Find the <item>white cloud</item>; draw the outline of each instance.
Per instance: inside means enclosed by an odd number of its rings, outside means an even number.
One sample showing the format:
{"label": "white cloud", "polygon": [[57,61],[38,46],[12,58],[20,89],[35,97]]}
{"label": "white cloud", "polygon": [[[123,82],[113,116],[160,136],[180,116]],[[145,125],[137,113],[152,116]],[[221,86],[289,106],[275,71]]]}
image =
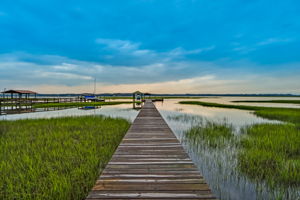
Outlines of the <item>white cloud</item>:
{"label": "white cloud", "polygon": [[85,80],[92,80],[93,78],[94,77],[81,75],[69,73],[55,72],[41,72],[37,71],[36,74],[36,76],[43,78],[60,79],[68,79]]}
{"label": "white cloud", "polygon": [[[186,79],[182,79],[175,81],[169,81],[152,83],[132,84],[108,84],[100,82],[97,83],[97,92],[102,93],[106,93],[131,92],[139,90],[146,92],[159,93],[199,93],[204,92],[211,93],[211,86],[216,88],[222,86],[239,82],[240,81],[217,80],[215,76],[211,75],[202,76]],[[44,85],[31,88],[37,91],[41,91],[51,93],[59,92],[63,93],[67,91],[75,93],[82,92],[86,92],[92,89],[89,83],[88,85],[75,86],[71,86],[55,85],[57,86],[49,85]]]}
{"label": "white cloud", "polygon": [[104,45],[106,49],[115,51],[119,52],[119,55],[114,52],[113,55],[107,55],[103,57],[110,60],[111,60],[118,56],[127,56],[137,58],[139,58],[143,60],[155,60],[159,59],[159,55],[156,52],[149,49],[144,49],[140,48],[141,43],[138,43],[126,40],[112,39],[103,38],[99,38],[95,40],[97,44],[99,44]]}
{"label": "white cloud", "polygon": [[[108,49],[117,51],[123,55],[138,57],[145,60],[150,60],[155,62],[160,61],[169,61],[173,59],[180,58],[182,58],[187,55],[198,54],[209,51],[215,49],[215,46],[211,46],[197,49],[187,50],[181,47],[178,47],[166,52],[159,52],[149,49],[145,49],[141,48],[141,43],[138,43],[126,40],[113,39],[102,38],[98,38],[95,43],[103,45]],[[110,57],[104,56],[109,59],[113,59],[113,57],[114,56]],[[113,54],[116,56],[118,55]]]}
{"label": "white cloud", "polygon": [[232,50],[243,54],[247,54],[248,53],[256,50],[263,46],[265,46],[275,44],[279,44],[291,42],[294,40],[291,38],[269,38],[255,44],[255,43],[251,45],[244,45],[244,46],[239,43],[235,42],[231,44],[234,46],[235,46]]}
{"label": "white cloud", "polygon": [[62,65],[57,65],[53,66],[53,69],[66,71],[75,70],[77,67],[78,69],[78,66],[73,64],[65,63],[60,64]]}
{"label": "white cloud", "polygon": [[[14,55],[11,59],[7,54],[3,60],[0,54],[0,82],[2,87],[11,88],[23,88],[28,89],[32,88],[41,93],[64,93],[73,91],[75,93],[84,92],[93,81],[95,77],[99,83],[98,92],[131,92],[136,90],[140,90],[155,93],[261,93],[270,93],[274,92],[285,93],[289,92],[300,93],[300,89],[296,83],[300,80],[300,63],[287,64],[278,66],[259,66],[248,61],[241,61],[236,63],[225,60],[218,64],[214,62],[168,61],[162,61],[152,62],[151,64],[135,66],[123,65],[114,65],[100,64],[69,59],[60,56],[57,64],[47,64],[49,65],[21,61]],[[262,74],[263,70],[259,69],[273,68],[272,72],[268,71]],[[42,56],[36,57],[49,59],[51,56]],[[252,69],[252,71],[245,71],[245,69]],[[46,84],[40,88],[41,84]]]}
{"label": "white cloud", "polygon": [[127,40],[111,39],[103,38],[98,38],[97,40],[96,38],[96,43],[99,44],[105,45],[109,48],[121,51],[130,51],[139,49],[140,44],[139,43],[135,43]]}
{"label": "white cloud", "polygon": [[293,41],[293,39],[291,38],[269,38],[267,39],[262,41],[258,43],[257,42],[257,46],[262,46],[274,44],[281,43],[287,43]]}
{"label": "white cloud", "polygon": [[143,50],[137,50],[133,51],[133,55],[138,56],[142,56],[151,54],[155,53],[153,51],[145,49],[141,49]]}
{"label": "white cloud", "polygon": [[184,48],[180,47],[174,49],[169,52],[165,53],[168,55],[172,57],[178,57],[182,56],[195,54],[199,54],[203,52],[210,51],[216,48],[214,47],[216,46],[209,46],[211,47],[202,48],[191,50],[185,50]]}
{"label": "white cloud", "polygon": [[251,52],[256,50],[258,48],[252,47],[243,46],[240,46],[233,48],[233,52],[234,51],[244,54]]}
{"label": "white cloud", "polygon": [[[290,77],[282,77],[279,83],[276,78],[272,77],[259,76],[249,77],[242,79],[231,79],[233,80],[222,79],[214,75],[206,75],[185,79],[180,79],[175,81],[171,81],[136,84],[110,84],[99,82],[97,82],[97,93],[116,93],[123,92],[130,93],[137,90],[153,93],[170,93],[176,94],[193,93],[197,94],[204,93],[210,94],[213,93],[218,94],[239,93],[289,93],[300,94],[300,89],[295,84],[295,79],[291,79]],[[38,92],[49,93],[66,93],[66,91],[73,93],[81,93],[93,91],[93,84],[87,84],[85,85],[76,86],[54,85],[43,85],[29,88]]]}

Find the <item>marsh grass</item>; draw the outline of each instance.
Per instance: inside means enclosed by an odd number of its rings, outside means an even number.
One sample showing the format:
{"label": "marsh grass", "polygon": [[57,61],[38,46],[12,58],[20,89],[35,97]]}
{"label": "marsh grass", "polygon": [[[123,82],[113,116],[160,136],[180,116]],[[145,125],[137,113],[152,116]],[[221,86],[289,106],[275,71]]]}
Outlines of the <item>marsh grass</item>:
{"label": "marsh grass", "polygon": [[167,118],[169,120],[180,121],[178,122],[187,123],[196,124],[203,123],[204,119],[202,117],[194,115],[186,114],[180,114],[178,115],[168,115]]}
{"label": "marsh grass", "polygon": [[[277,108],[250,106],[221,104],[204,102],[179,102],[183,104],[192,104],[213,107],[232,108],[248,110],[253,110],[255,115],[269,119],[278,120],[288,123],[276,124],[258,124],[249,126],[244,128],[244,133],[242,137],[236,140],[230,140],[235,141],[238,153],[238,170],[253,180],[266,182],[271,187],[277,186],[290,187],[300,187],[300,109],[288,108]],[[189,130],[188,135],[192,136],[195,140],[199,139],[207,141],[207,144],[211,146],[219,146],[224,144],[225,138],[223,134],[228,135],[226,132],[231,130],[229,129],[224,129],[224,125],[214,124],[213,128],[208,122],[207,126],[195,127]]]}
{"label": "marsh grass", "polygon": [[[188,130],[185,135],[185,140],[201,158],[201,162],[204,162],[211,168],[207,169],[202,169],[209,178],[215,184],[212,186],[222,197],[229,195],[227,199],[231,199],[229,193],[220,189],[214,185],[223,184],[228,184],[227,180],[232,180],[233,187],[243,189],[242,183],[248,185],[255,184],[257,195],[262,199],[298,199],[300,192],[300,130],[293,124],[258,124],[244,127],[241,134],[234,134],[234,130],[231,125],[224,123],[219,123],[207,122],[195,126]],[[214,175],[211,174],[213,170]]]}
{"label": "marsh grass", "polygon": [[294,124],[260,124],[251,126],[245,129],[247,135],[241,141],[241,149],[238,156],[239,162],[239,169],[250,177],[257,180],[265,180],[271,185],[277,185],[275,184],[290,186],[300,186],[300,131]]}
{"label": "marsh grass", "polygon": [[46,119],[35,119],[11,121],[0,121],[0,199],[44,199],[58,199],[62,200],[67,199],[84,199],[91,188],[99,174],[103,169],[109,160],[129,127],[129,122],[125,120],[96,116],[87,116],[83,117],[70,117]]}
{"label": "marsh grass", "polygon": [[254,114],[261,117],[274,120],[278,120],[281,121],[295,124],[296,126],[300,128],[300,109],[286,108],[271,108],[269,109],[263,109],[255,111]]}
{"label": "marsh grass", "polygon": [[300,109],[294,108],[283,108],[252,106],[240,105],[236,105],[222,104],[206,102],[196,101],[181,101],[178,103],[183,104],[200,105],[202,106],[211,107],[230,108],[235,109],[250,110],[254,111],[254,114],[261,117],[274,120],[278,120],[282,121],[296,124],[299,128],[300,124]]}
{"label": "marsh grass", "polygon": [[241,100],[237,101],[232,101],[230,102],[243,103],[279,103],[294,104],[300,104],[300,100]]}
{"label": "marsh grass", "polygon": [[[203,168],[204,175],[208,177],[217,193],[225,199],[231,199],[229,190],[226,186],[218,187],[214,187],[214,184],[232,184],[238,191],[245,187],[250,191],[254,188],[255,193],[253,197],[259,197],[259,199],[299,199],[300,193],[300,109],[288,108],[275,108],[252,106],[231,105],[194,101],[182,101],[181,104],[191,104],[212,107],[228,108],[248,110],[252,110],[255,115],[270,119],[282,121],[287,123],[265,124],[256,124],[241,128],[240,135],[229,125],[222,123],[204,123],[196,124],[185,133],[187,142],[199,156],[202,164],[205,163],[209,169]],[[210,175],[212,170],[214,175]]]}
{"label": "marsh grass", "polygon": [[229,108],[237,109],[250,110],[258,110],[266,107],[249,106],[243,105],[237,105],[223,104],[207,102],[197,101],[181,101],[178,103],[182,104],[199,105],[208,107],[212,107]]}
{"label": "marsh grass", "polygon": [[[266,181],[271,185],[300,186],[300,109],[288,108],[276,108],[252,106],[232,105],[202,102],[196,101],[198,102],[179,102],[185,104],[191,104],[214,107],[231,108],[235,108],[249,110],[255,110],[254,114],[265,118],[283,121],[289,123],[281,124],[258,124],[250,126],[244,128],[244,137],[240,140],[239,149],[240,152],[238,156],[239,164],[239,170],[253,179]],[[219,128],[213,128],[211,134],[218,138],[221,131],[217,129],[223,128],[223,125],[215,125],[215,127],[219,126]],[[210,140],[211,136],[210,135],[203,139]],[[223,142],[222,136],[219,143]],[[196,129],[195,128],[196,132],[202,132]],[[206,126],[201,128],[205,130]]]}
{"label": "marsh grass", "polygon": [[193,143],[200,144],[198,143],[203,142],[208,146],[212,148],[221,148],[228,145],[229,141],[229,140],[233,139],[234,136],[233,131],[233,126],[227,123],[218,124],[214,122],[208,121],[204,121],[206,122],[197,125],[188,130],[185,134],[187,138],[192,139]]}

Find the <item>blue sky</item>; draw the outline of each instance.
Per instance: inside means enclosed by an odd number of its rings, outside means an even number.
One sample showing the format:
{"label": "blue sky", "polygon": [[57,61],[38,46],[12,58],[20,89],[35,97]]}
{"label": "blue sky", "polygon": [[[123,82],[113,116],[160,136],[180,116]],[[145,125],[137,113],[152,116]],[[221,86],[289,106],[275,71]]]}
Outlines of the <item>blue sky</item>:
{"label": "blue sky", "polygon": [[32,89],[42,93],[88,92],[92,90],[93,80],[97,78],[97,92],[129,92],[137,90],[159,93],[300,93],[300,2],[295,0],[278,1],[274,0],[167,0],[74,0],[70,1],[46,0],[1,0],[0,5],[0,90],[7,88]]}

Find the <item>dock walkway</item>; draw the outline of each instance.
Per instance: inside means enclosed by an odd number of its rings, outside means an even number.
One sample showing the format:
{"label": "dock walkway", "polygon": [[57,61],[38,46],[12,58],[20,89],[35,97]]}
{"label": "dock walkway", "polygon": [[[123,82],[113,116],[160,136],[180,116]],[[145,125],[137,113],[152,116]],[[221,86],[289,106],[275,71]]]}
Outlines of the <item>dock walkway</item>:
{"label": "dock walkway", "polygon": [[199,199],[204,200],[211,199],[215,199],[209,187],[202,176],[186,153],[174,134],[151,101],[147,101],[144,105],[108,164],[100,176],[92,190],[88,195],[87,200],[104,199],[116,200],[127,199],[142,199],[146,200],[155,199],[162,199],[166,200],[177,199]]}

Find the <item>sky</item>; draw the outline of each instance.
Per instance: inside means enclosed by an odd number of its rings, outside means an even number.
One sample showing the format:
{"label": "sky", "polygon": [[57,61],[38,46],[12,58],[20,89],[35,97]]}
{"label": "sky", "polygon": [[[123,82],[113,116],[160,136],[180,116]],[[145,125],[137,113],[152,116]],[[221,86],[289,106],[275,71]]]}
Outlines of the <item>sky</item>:
{"label": "sky", "polygon": [[215,93],[219,94],[238,93],[287,93],[300,94],[300,1],[294,0],[140,0],[1,0],[0,5],[0,90],[9,89],[29,89],[42,93],[72,93],[93,92],[95,78],[97,93],[133,92],[137,90],[153,93]]}

